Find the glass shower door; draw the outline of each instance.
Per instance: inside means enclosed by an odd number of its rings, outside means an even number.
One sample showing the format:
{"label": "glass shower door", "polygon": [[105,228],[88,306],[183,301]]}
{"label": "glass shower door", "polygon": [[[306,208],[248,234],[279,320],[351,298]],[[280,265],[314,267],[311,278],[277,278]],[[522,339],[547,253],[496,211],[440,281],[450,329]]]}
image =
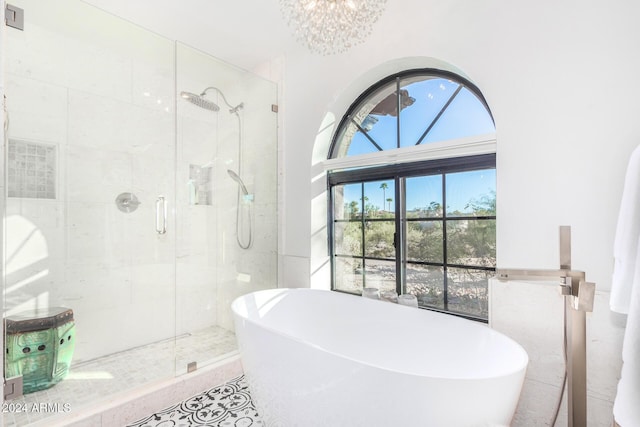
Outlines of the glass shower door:
{"label": "glass shower door", "polygon": [[[14,0],[12,4],[25,10],[25,31],[8,28],[5,33],[5,81],[9,124],[6,145],[6,178],[4,268],[4,308],[7,376],[22,376],[26,394],[14,402],[59,404],[64,411],[75,412],[115,394],[175,375],[175,187],[175,43],[80,2],[69,0],[49,2]],[[5,413],[4,425],[22,425],[54,414],[46,413]]]}
{"label": "glass shower door", "polygon": [[230,306],[234,298],[249,292],[277,287],[277,185],[278,179],[277,148],[277,85],[248,71],[238,68],[188,46],[176,43],[177,131],[176,204],[178,235],[176,269],[177,373],[217,361],[237,353],[237,348]]}

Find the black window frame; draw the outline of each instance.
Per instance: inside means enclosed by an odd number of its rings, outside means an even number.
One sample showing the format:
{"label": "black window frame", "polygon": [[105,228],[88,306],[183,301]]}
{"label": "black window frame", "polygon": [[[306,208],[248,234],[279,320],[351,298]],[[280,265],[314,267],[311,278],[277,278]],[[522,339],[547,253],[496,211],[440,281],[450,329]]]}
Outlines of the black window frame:
{"label": "black window frame", "polygon": [[[395,188],[394,208],[395,234],[394,238],[396,274],[396,291],[401,295],[406,285],[406,264],[422,264],[442,267],[444,274],[444,309],[425,306],[420,307],[487,323],[487,318],[457,311],[449,311],[447,299],[447,268],[461,268],[493,272],[495,267],[449,263],[447,257],[446,221],[475,220],[496,220],[496,215],[487,215],[479,216],[467,215],[459,217],[447,215],[446,200],[443,200],[443,213],[441,218],[430,218],[429,221],[442,221],[443,231],[443,263],[408,261],[406,255],[405,222],[418,219],[407,219],[404,205],[405,183],[406,178],[435,175],[442,175],[443,195],[446,199],[446,187],[445,176],[451,173],[490,169],[496,169],[496,153],[442,158],[412,162],[360,167],[352,169],[327,171],[328,210],[327,215],[328,233],[328,245],[331,267],[331,291],[348,292],[336,288],[336,258],[345,256],[335,253],[334,240],[335,224],[344,220],[338,220],[334,217],[335,207],[334,186],[385,180],[392,180]],[[493,117],[484,97],[474,84],[457,74],[446,71],[428,68],[423,68],[404,71],[384,78],[361,94],[352,104],[341,120],[333,137],[329,151],[329,159],[338,157],[341,130],[350,124],[355,123],[359,130],[367,136],[365,131],[354,121],[353,114],[371,97],[383,88],[394,82],[396,83],[397,112],[401,110],[400,82],[408,77],[445,78],[459,84],[458,88],[429,125],[416,144],[419,145],[463,86],[469,89],[486,109],[493,122]],[[366,259],[378,259],[366,256],[365,241],[363,237],[360,256],[350,256],[363,262],[363,279],[366,285]],[[400,114],[398,114],[397,148],[401,147],[400,134]],[[363,209],[360,220],[364,229],[366,220]],[[379,151],[384,151],[371,140]]]}
{"label": "black window frame", "polygon": [[[430,68],[419,68],[402,71],[384,78],[373,85],[356,98],[340,121],[333,136],[329,149],[328,159],[339,158],[339,138],[342,129],[346,128],[348,124],[354,120],[354,115],[360,106],[380,90],[391,83],[395,82],[396,86],[396,93],[400,93],[401,90],[400,85],[403,79],[422,76],[446,79],[456,82],[460,85],[452,97],[443,107],[426,129],[415,145],[420,145],[426,136],[448,107],[452,101],[462,88],[466,88],[475,95],[479,102],[484,106],[492,121],[494,122],[493,116],[486,100],[477,86],[469,80],[455,73],[445,70]],[[401,148],[400,125],[397,128],[397,148]],[[401,97],[397,95],[397,111],[401,111]],[[367,132],[362,129],[359,124],[354,122],[359,129],[368,138]],[[375,143],[372,139],[370,142],[380,151],[385,151]],[[400,114],[398,114],[398,121],[400,121]]]}
{"label": "black window frame", "polygon": [[[442,217],[428,219],[442,222],[444,235],[443,242],[443,259],[441,263],[435,262],[407,261],[406,249],[405,222],[417,220],[405,217],[404,194],[404,178],[439,175],[496,168],[496,154],[479,155],[431,160],[392,165],[386,165],[369,168],[328,172],[327,191],[329,196],[328,213],[328,244],[331,263],[331,290],[340,292],[351,293],[335,287],[336,279],[335,258],[361,259],[365,263],[367,259],[376,260],[391,260],[366,256],[364,245],[359,256],[348,256],[335,253],[334,238],[333,240],[336,222],[372,221],[363,215],[357,220],[336,220],[334,213],[335,194],[333,190],[335,186],[389,180],[393,181],[395,185],[395,237],[396,291],[400,294],[404,292],[406,284],[406,263],[444,267],[444,310],[433,307],[421,307],[428,309],[447,313],[487,323],[486,318],[449,310],[447,299],[447,269],[452,268],[461,268],[473,270],[495,272],[495,267],[452,263],[448,262],[446,250],[446,222],[464,220],[496,220],[496,215],[482,215],[448,216],[445,207]],[[446,198],[446,193],[443,188],[443,196]],[[447,206],[445,198],[443,205]]]}

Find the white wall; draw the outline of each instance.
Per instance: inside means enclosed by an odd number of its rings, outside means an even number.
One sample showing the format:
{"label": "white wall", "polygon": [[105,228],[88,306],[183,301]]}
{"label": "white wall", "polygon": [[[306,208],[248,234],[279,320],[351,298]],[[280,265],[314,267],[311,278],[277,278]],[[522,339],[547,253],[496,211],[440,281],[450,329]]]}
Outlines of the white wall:
{"label": "white wall", "polygon": [[327,112],[339,119],[345,111],[333,107],[345,91],[356,94],[384,75],[384,63],[399,58],[422,56],[437,58],[460,69],[477,84],[487,99],[495,119],[498,139],[498,261],[500,266],[557,267],[557,226],[572,225],[574,241],[573,267],[587,270],[589,278],[597,282],[601,290],[610,288],[611,249],[624,171],[629,154],[640,142],[640,129],[634,125],[640,86],[634,78],[640,69],[640,58],[632,53],[638,49],[640,31],[632,19],[640,10],[640,5],[631,1],[618,1],[608,4],[571,1],[559,3],[546,0],[528,4],[497,1],[467,2],[426,2],[407,0],[402,2],[390,2],[368,41],[343,55],[323,57],[295,54],[288,56],[285,81],[285,175],[286,208],[284,254],[293,257],[310,257],[310,244],[299,236],[310,234],[310,205],[299,201],[310,199],[311,164],[314,140]]}
{"label": "white wall", "polygon": [[[324,225],[319,215],[325,207],[321,194],[325,186],[316,160],[327,152],[313,146],[318,134],[329,134],[335,119],[339,120],[348,105],[343,99],[352,98],[405,61],[432,64],[432,57],[443,61],[465,73],[482,90],[494,115],[497,131],[498,267],[558,268],[558,225],[572,225],[573,268],[586,271],[588,280],[596,282],[600,301],[590,322],[594,329],[622,331],[620,322],[611,322],[606,304],[612,270],[612,247],[627,158],[640,141],[640,128],[637,123],[640,67],[640,30],[635,21],[640,12],[640,4],[633,1],[594,2],[564,1],[512,2],[484,0],[478,2],[409,0],[387,3],[387,8],[367,42],[342,55],[323,57],[294,52],[288,56],[284,84],[285,124],[284,141],[285,165],[283,237],[284,285],[326,286],[327,276]],[[602,357],[619,368],[619,341]],[[542,318],[549,315],[550,307],[543,303],[535,312]],[[606,419],[610,407],[606,404],[599,419]],[[602,344],[595,339],[588,344],[594,348]],[[533,425],[545,425],[540,418]]]}

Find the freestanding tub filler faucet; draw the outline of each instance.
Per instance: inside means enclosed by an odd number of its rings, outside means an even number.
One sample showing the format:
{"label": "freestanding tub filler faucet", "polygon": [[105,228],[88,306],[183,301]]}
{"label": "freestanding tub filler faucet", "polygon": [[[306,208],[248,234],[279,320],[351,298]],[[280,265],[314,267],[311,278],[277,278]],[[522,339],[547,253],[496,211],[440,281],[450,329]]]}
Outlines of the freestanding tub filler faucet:
{"label": "freestanding tub filler faucet", "polygon": [[496,269],[497,279],[502,280],[547,281],[555,279],[560,279],[560,291],[565,300],[564,319],[566,370],[566,378],[568,390],[568,427],[587,427],[587,382],[586,359],[586,313],[593,311],[593,307],[595,291],[595,283],[586,282],[586,274],[582,271],[571,270],[571,228],[567,226],[560,226],[559,235],[560,239],[560,266],[559,270],[529,269]]}

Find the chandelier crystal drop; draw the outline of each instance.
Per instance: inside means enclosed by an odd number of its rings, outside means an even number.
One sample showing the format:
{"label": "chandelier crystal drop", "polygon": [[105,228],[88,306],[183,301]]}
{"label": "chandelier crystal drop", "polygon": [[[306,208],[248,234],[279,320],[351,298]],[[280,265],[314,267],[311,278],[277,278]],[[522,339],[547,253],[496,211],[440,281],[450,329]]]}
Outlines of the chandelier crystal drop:
{"label": "chandelier crystal drop", "polygon": [[362,42],[371,33],[373,25],[383,12],[386,0],[280,0],[280,6],[283,17],[287,23],[293,30],[297,40],[308,47],[310,51],[324,55],[341,53]]}

